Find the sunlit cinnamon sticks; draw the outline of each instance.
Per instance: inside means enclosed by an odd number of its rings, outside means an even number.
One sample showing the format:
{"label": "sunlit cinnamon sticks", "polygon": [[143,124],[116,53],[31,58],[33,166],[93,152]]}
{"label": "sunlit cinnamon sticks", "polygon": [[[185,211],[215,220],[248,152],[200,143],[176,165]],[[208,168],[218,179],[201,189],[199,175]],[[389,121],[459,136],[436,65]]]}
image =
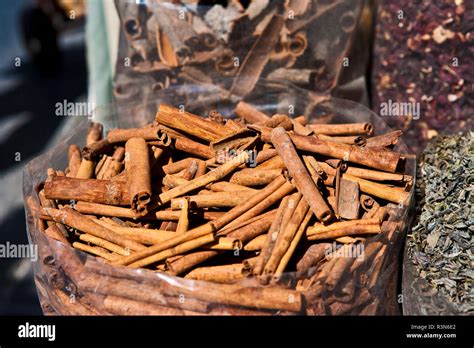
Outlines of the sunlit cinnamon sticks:
{"label": "sunlit cinnamon sticks", "polygon": [[[142,268],[212,285],[209,292],[196,297],[194,305],[180,308],[175,302],[165,303],[152,295],[138,295],[140,290],[126,290],[134,282],[114,280],[100,291],[106,299],[106,308],[114,313],[133,314],[143,302],[143,313],[212,313],[210,303],[220,303],[242,311],[281,310],[300,313],[307,299],[316,298],[323,288],[335,290],[345,273],[361,267],[352,259],[329,258],[329,248],[335,245],[343,251],[365,244],[385,233],[384,225],[392,209],[405,206],[410,196],[406,184],[414,179],[399,170],[401,156],[392,149],[400,133],[372,136],[377,130],[369,123],[327,125],[310,123],[302,116],[295,120],[284,114],[267,115],[241,100],[234,113],[242,120],[225,120],[216,112],[204,118],[181,109],[161,104],[154,122],[142,128],[110,130],[103,139],[100,125],[90,127],[86,149],[81,152],[77,146],[69,146],[67,175],[53,169],[48,171],[48,178],[38,191],[41,207],[37,212],[46,235],[73,248],[95,256],[113,267]],[[100,270],[94,269],[89,280],[79,282],[87,292],[94,287],[93,280],[100,280]],[[339,290],[345,297],[354,296],[354,286]],[[237,285],[245,281],[253,282],[255,288]],[[295,282],[288,281],[286,272],[294,272]],[[160,288],[160,291],[170,291],[170,284]],[[343,311],[331,302],[328,308]],[[354,141],[358,137],[365,140],[361,144]],[[384,254],[387,246],[376,251]],[[315,291],[310,295],[305,293],[309,288]],[[142,287],[152,289],[148,283]]]}

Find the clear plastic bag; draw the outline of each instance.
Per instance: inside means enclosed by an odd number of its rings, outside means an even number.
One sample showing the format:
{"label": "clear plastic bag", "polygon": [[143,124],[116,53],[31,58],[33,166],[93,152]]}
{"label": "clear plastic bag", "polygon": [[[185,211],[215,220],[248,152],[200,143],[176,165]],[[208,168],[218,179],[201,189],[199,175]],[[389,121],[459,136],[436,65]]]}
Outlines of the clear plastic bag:
{"label": "clear plastic bag", "polygon": [[342,1],[251,1],[247,8],[238,1],[224,1],[209,5],[193,2],[176,2],[153,0],[139,3],[116,0],[116,6],[121,24],[120,39],[114,84],[114,97],[118,105],[125,105],[141,100],[143,105],[149,104],[160,90],[175,86],[192,85],[215,86],[226,92],[242,97],[254,91],[256,81],[262,79],[274,82],[291,83],[311,91],[365,103],[367,99],[364,76],[368,60],[370,28],[372,7],[364,0]]}
{"label": "clear plastic bag", "polygon": [[[294,272],[284,273],[283,282],[265,286],[251,277],[233,284],[219,284],[176,277],[163,273],[112,266],[73,248],[49,238],[41,230],[38,213],[39,203],[35,189],[45,180],[47,167],[65,168],[68,145],[73,143],[81,144],[87,129],[87,120],[81,126],[47,153],[32,160],[24,169],[24,193],[29,240],[39,246],[39,258],[35,265],[35,278],[44,314],[102,314],[219,315],[223,314],[238,315],[386,315],[399,314],[397,303],[397,283],[399,268],[399,255],[406,228],[411,218],[412,198],[408,206],[394,206],[390,211],[390,228],[375,236],[365,239],[363,244],[368,254],[343,273],[332,289],[324,285],[308,284],[304,287],[296,289],[298,275]],[[284,112],[293,116],[305,115],[310,120],[318,120],[325,123],[372,122],[377,134],[388,130],[383,121],[368,109],[351,101],[332,99],[325,101],[319,96],[288,87],[285,92],[271,94],[260,88],[245,100],[268,114]],[[236,101],[215,99],[215,89],[203,90],[202,85],[186,89],[187,100],[180,99],[186,110],[199,114],[215,108],[225,116],[230,116]],[[138,117],[118,117],[119,127],[140,126],[149,121]],[[407,158],[405,173],[414,176],[414,161]],[[400,141],[394,150],[407,154],[406,146]],[[173,90],[166,99],[170,104],[179,93]],[[311,274],[318,272],[325,262],[312,268]]]}

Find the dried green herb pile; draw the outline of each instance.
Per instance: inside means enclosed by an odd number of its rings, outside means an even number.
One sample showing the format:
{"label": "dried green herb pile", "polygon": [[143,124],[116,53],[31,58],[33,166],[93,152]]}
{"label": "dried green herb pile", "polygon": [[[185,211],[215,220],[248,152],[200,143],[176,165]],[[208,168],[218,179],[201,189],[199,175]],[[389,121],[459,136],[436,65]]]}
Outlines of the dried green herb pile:
{"label": "dried green herb pile", "polygon": [[420,276],[428,281],[438,292],[458,307],[461,312],[474,312],[474,249],[473,245],[474,217],[474,198],[472,192],[474,188],[474,132],[469,132],[465,134],[438,137],[428,145],[423,154],[418,168],[416,189],[417,205],[417,214],[411,231],[407,239],[409,254]]}

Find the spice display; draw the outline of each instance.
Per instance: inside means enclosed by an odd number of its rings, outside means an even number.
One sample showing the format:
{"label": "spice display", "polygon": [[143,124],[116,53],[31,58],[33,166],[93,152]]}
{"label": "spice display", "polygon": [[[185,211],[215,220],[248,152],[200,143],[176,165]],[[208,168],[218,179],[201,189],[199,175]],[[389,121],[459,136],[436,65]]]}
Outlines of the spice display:
{"label": "spice display", "polygon": [[[474,77],[472,68],[473,61],[472,28],[474,21],[472,2],[463,0],[456,1],[446,0],[433,1],[425,0],[415,2],[407,0],[398,1],[390,0],[380,0],[378,4],[373,60],[372,87],[373,92],[372,109],[386,118],[386,123],[393,128],[403,130],[406,134],[406,142],[413,150],[420,152],[432,137],[444,131],[452,133],[473,128],[474,100],[474,92],[472,88]],[[413,105],[416,108],[405,108]]]}
{"label": "spice display", "polygon": [[[176,2],[153,0],[139,3],[122,1],[115,2],[121,25],[119,47],[113,93],[118,104],[126,108],[129,103],[140,100],[141,104],[136,106],[135,111],[142,113],[144,109],[150,118],[155,111],[157,96],[160,92],[179,85],[182,99],[186,97],[186,92],[197,86],[214,87],[221,100],[231,96],[243,97],[256,90],[258,81],[267,80],[269,89],[283,91],[287,82],[324,95],[330,94],[341,85],[363,76],[369,50],[366,44],[357,39],[366,29],[363,24],[370,21],[370,11],[363,16],[363,10],[368,8],[367,2],[360,0],[321,3],[317,1],[246,1],[206,2],[184,1]],[[352,61],[352,55],[356,50],[359,59]]]}
{"label": "spice display", "polygon": [[[370,147],[365,145],[373,137],[382,137],[370,123],[352,123],[325,125],[308,123],[302,118],[292,119],[282,114],[269,115],[242,101],[235,108],[236,119],[221,119],[215,111],[205,118],[162,103],[158,109],[154,123],[135,129],[112,129],[104,136],[87,143],[81,155],[74,144],[70,146],[69,164],[62,174],[59,168],[49,169],[46,181],[38,187],[39,205],[30,196],[28,203],[31,210],[37,212],[37,222],[46,235],[68,245],[60,246],[58,261],[91,312],[122,314],[216,314],[220,313],[247,314],[343,314],[357,307],[360,315],[380,312],[373,288],[380,277],[387,249],[396,241],[403,225],[398,215],[409,205],[413,178],[403,170],[407,154],[395,152],[390,141],[386,146]],[[84,161],[87,153],[93,174],[87,178],[77,178],[74,172],[79,160]],[[178,276],[177,281],[199,281],[190,289],[177,288],[155,275]],[[72,248],[95,256],[82,263]],[[360,136],[368,140],[359,144],[346,142],[345,136]],[[127,272],[139,268],[151,270],[131,276]],[[181,294],[190,300],[182,302],[176,300]],[[104,284],[100,278],[106,275],[112,278]],[[109,174],[99,180],[99,173],[105,171]],[[188,141],[199,146],[180,146]],[[99,127],[93,125],[88,134]],[[91,155],[90,149],[100,149]]]}
{"label": "spice display", "polygon": [[[407,239],[407,248],[409,268],[406,267],[406,272],[412,272],[426,282],[422,285],[418,282],[403,285],[408,288],[417,287],[416,292],[406,291],[407,301],[420,301],[421,305],[406,309],[411,313],[418,310],[423,314],[439,314],[448,311],[452,314],[472,314],[474,307],[472,306],[473,282],[472,240],[474,228],[474,198],[472,192],[474,181],[474,133],[470,132],[464,134],[438,137],[431,142],[424,151],[419,163],[416,195],[418,202],[416,218]],[[440,298],[437,304],[434,298]],[[411,300],[411,296],[417,297]]]}

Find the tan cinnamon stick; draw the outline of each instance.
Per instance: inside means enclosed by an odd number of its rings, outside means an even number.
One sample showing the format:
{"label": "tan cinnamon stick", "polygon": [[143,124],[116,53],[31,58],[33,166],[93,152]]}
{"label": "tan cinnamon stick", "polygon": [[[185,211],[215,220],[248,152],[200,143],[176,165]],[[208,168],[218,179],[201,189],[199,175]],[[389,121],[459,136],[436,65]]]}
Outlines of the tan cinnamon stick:
{"label": "tan cinnamon stick", "polygon": [[130,255],[130,250],[124,248],[116,244],[110,242],[104,239],[86,233],[79,235],[79,239],[85,242],[99,246],[105,249],[123,256],[127,256]]}
{"label": "tan cinnamon stick", "polygon": [[379,224],[382,222],[377,218],[370,219],[364,219],[347,221],[335,222],[329,225],[323,225],[319,223],[315,224],[314,226],[308,227],[306,234],[308,236],[315,234],[323,233],[331,231],[338,230],[342,228],[349,228],[354,227],[360,225],[370,225]]}
{"label": "tan cinnamon stick", "polygon": [[68,158],[68,166],[69,172],[66,176],[72,177],[76,177],[78,171],[81,164],[82,156],[81,157],[81,152],[78,146],[74,144],[69,145]]}
{"label": "tan cinnamon stick", "polygon": [[184,199],[188,200],[191,208],[193,209],[197,208],[228,207],[234,207],[247,201],[254,193],[243,191],[241,192],[221,192],[201,193],[197,195],[193,196],[188,196],[185,198],[176,198],[171,200],[171,209],[179,209]]}
{"label": "tan cinnamon stick", "polygon": [[72,246],[77,249],[100,257],[108,261],[112,261],[116,260],[119,256],[114,254],[103,248],[102,247],[92,246],[78,242],[73,242]]}
{"label": "tan cinnamon stick", "polygon": [[257,251],[262,249],[265,243],[266,237],[266,235],[260,235],[251,240],[244,246],[244,250],[249,251]]}
{"label": "tan cinnamon stick", "polygon": [[327,222],[331,220],[334,216],[331,210],[312,180],[304,165],[300,159],[289,137],[284,129],[279,127],[272,131],[271,139],[280,156],[281,156],[290,174],[294,179],[299,191],[300,191],[310,205],[311,209],[320,221]]}
{"label": "tan cinnamon stick", "polygon": [[126,154],[125,163],[125,168],[127,175],[127,181],[128,191],[130,195],[130,204],[133,211],[142,216],[147,213],[147,206],[151,200],[150,166],[147,145],[144,139],[140,138],[131,138],[126,142],[125,147]]}
{"label": "tan cinnamon stick", "polygon": [[[83,158],[80,166],[75,177],[79,178],[86,179],[92,178],[94,174],[95,162]],[[100,140],[102,136],[102,126],[97,123],[91,123],[89,127],[88,132],[86,138],[86,145],[89,145],[95,142]]]}
{"label": "tan cinnamon stick", "polygon": [[253,123],[264,122],[270,119],[270,117],[261,112],[246,102],[240,101],[237,105],[234,111],[238,117],[239,117],[249,123]]}
{"label": "tan cinnamon stick", "polygon": [[45,183],[44,190],[45,196],[49,199],[82,201],[86,202],[113,205],[130,205],[130,196],[127,187],[123,182],[106,180],[85,179],[81,179],[69,177],[61,177],[57,176],[52,178],[52,180]]}
{"label": "tan cinnamon stick", "polygon": [[[207,223],[191,230],[186,233],[178,234],[175,236],[157,244],[155,244],[139,252],[134,253],[127,257],[117,260],[116,265],[127,265],[143,259],[154,255],[183,243],[205,236],[211,234],[215,229],[212,223]],[[171,256],[173,255],[169,255],[164,258]]]}
{"label": "tan cinnamon stick", "polygon": [[67,245],[70,245],[69,241],[67,240],[63,234],[55,224],[51,224],[45,231],[46,235],[47,235],[52,238],[63,243]]}
{"label": "tan cinnamon stick", "polygon": [[108,205],[95,203],[85,202],[79,201],[74,205],[74,209],[81,213],[86,214],[93,214],[107,216],[129,218],[135,218],[140,217],[135,213],[131,209]]}
{"label": "tan cinnamon stick", "polygon": [[188,217],[189,209],[189,203],[188,199],[182,199],[180,203],[181,213],[181,214],[179,218],[176,233],[183,233],[187,231],[189,226],[189,215]]}
{"label": "tan cinnamon stick", "polygon": [[232,183],[244,186],[254,186],[265,185],[269,183],[277,177],[282,174],[282,169],[260,169],[256,168],[254,169],[245,169],[238,172],[234,174],[230,177],[230,183]]}
{"label": "tan cinnamon stick", "polygon": [[170,190],[159,195],[160,202],[164,204],[168,202],[173,198],[187,193],[191,191],[204,186],[212,182],[217,181],[224,177],[233,171],[239,166],[249,160],[249,155],[246,151],[241,153],[229,161],[223,164],[215,169],[200,177],[192,180],[187,184],[182,186],[179,186]]}
{"label": "tan cinnamon stick", "polygon": [[381,232],[380,225],[378,224],[373,224],[371,225],[358,225],[351,227],[344,227],[336,230],[332,230],[327,232],[318,233],[309,235],[307,238],[312,241],[319,240],[329,239],[333,239],[346,236],[358,235],[369,234],[377,234]]}
{"label": "tan cinnamon stick", "polygon": [[332,135],[369,135],[373,134],[373,125],[370,123],[353,123],[349,124],[312,124],[306,125],[317,134]]}
{"label": "tan cinnamon stick", "polygon": [[148,303],[146,302],[138,301],[117,296],[107,295],[104,300],[104,308],[114,314],[119,315],[155,315],[164,316],[168,315],[172,316],[183,315],[202,315],[201,313],[188,310],[182,310],[170,307]]}
{"label": "tan cinnamon stick", "polygon": [[208,245],[206,245],[202,248],[213,250],[239,250],[243,248],[243,244],[241,240],[235,238],[227,237],[220,237],[215,241]]}
{"label": "tan cinnamon stick", "polygon": [[367,139],[366,144],[367,147],[389,147],[395,145],[398,141],[402,134],[402,131],[398,130],[390,132],[380,135],[371,137]]}
{"label": "tan cinnamon stick", "polygon": [[359,218],[360,201],[359,198],[359,183],[351,181],[342,178],[339,185],[340,187],[339,195],[337,204],[337,208],[338,214],[341,218],[346,219],[354,220]]}
{"label": "tan cinnamon stick", "polygon": [[107,140],[111,143],[127,142],[129,140],[133,138],[142,138],[147,141],[156,140],[157,138],[157,133],[158,127],[144,127],[142,128],[118,129],[111,129],[107,134]]}
{"label": "tan cinnamon stick", "polygon": [[66,207],[60,210],[49,208],[42,208],[41,211],[46,215],[52,218],[54,221],[65,224],[80,231],[96,236],[131,250],[140,250],[147,249],[143,245],[125,238],[106,228],[98,224],[92,220],[77,212],[72,209]]}
{"label": "tan cinnamon stick", "polygon": [[[287,182],[282,176],[277,178],[259,192],[261,193],[254,196],[246,202],[241,205],[235,207],[224,216],[236,216],[231,222],[224,225],[228,228],[236,226],[243,222],[260,214],[283,198],[294,190],[293,184]],[[277,186],[282,180],[283,182],[281,186]],[[217,222],[222,222],[218,218]],[[257,200],[259,203],[254,204]],[[266,198],[261,199],[262,197]]]}
{"label": "tan cinnamon stick", "polygon": [[[164,260],[169,257],[176,255],[182,254],[189,251],[210,243],[214,241],[215,237],[213,233],[209,233],[199,237],[182,243],[168,249],[162,250],[162,251],[129,264],[129,267],[136,268],[146,266],[159,261]],[[184,233],[183,236],[189,233]]]}
{"label": "tan cinnamon stick", "polygon": [[306,214],[300,224],[285,253],[281,259],[275,272],[275,276],[280,276],[285,270],[297,247],[301,239],[305,232],[311,218],[313,214],[311,210],[307,210]]}
{"label": "tan cinnamon stick", "polygon": [[291,242],[294,238],[309,208],[309,206],[305,199],[300,199],[290,219],[286,225],[283,230],[281,230],[275,242],[275,244],[263,271],[265,275],[270,275],[274,274],[281,261],[281,260],[290,247]]}
{"label": "tan cinnamon stick", "polygon": [[175,232],[153,229],[120,226],[114,225],[106,221],[100,220],[96,220],[95,222],[120,235],[131,240],[133,240],[141,244],[150,245],[158,244],[163,242],[177,235]]}
{"label": "tan cinnamon stick", "polygon": [[160,124],[173,128],[207,141],[211,142],[231,133],[225,126],[213,121],[206,119],[200,117],[165,104],[161,104],[156,115],[156,121]]}
{"label": "tan cinnamon stick", "polygon": [[274,243],[283,222],[283,217],[285,212],[288,208],[288,202],[290,197],[286,196],[281,201],[274,219],[267,234],[262,250],[256,262],[252,271],[256,275],[260,275],[263,271],[266,264],[273,248]]}
{"label": "tan cinnamon stick", "polygon": [[218,255],[219,255],[219,251],[211,250],[209,251],[200,251],[187,254],[171,262],[166,262],[169,273],[173,275],[179,275],[186,272],[191,269],[197,265],[202,263]]}
{"label": "tan cinnamon stick", "polygon": [[344,173],[364,179],[376,181],[395,181],[412,180],[411,176],[401,174],[393,173],[389,173],[378,171],[367,169],[348,166],[344,172]]}
{"label": "tan cinnamon stick", "polygon": [[409,196],[409,192],[404,191],[396,188],[393,188],[383,184],[373,182],[350,175],[344,173],[343,178],[348,180],[353,181],[358,183],[361,191],[379,198],[381,198],[397,204],[405,204]]}
{"label": "tan cinnamon stick", "polygon": [[222,181],[223,182],[218,182],[211,184],[210,189],[215,192],[241,192],[243,191],[255,194],[255,193],[259,192],[257,190],[252,188],[233,183]]}
{"label": "tan cinnamon stick", "polygon": [[[219,218],[226,214],[225,212],[203,211],[196,210],[190,213],[194,216],[200,217],[205,220],[214,220]],[[179,220],[180,213],[179,211],[161,210],[163,211],[158,211],[154,214],[157,220]]]}
{"label": "tan cinnamon stick", "polygon": [[239,264],[222,265],[218,266],[204,267],[200,267],[195,269],[187,274],[185,278],[189,279],[211,281],[218,283],[232,283],[240,280],[244,277],[242,273],[243,263],[237,263]]}

